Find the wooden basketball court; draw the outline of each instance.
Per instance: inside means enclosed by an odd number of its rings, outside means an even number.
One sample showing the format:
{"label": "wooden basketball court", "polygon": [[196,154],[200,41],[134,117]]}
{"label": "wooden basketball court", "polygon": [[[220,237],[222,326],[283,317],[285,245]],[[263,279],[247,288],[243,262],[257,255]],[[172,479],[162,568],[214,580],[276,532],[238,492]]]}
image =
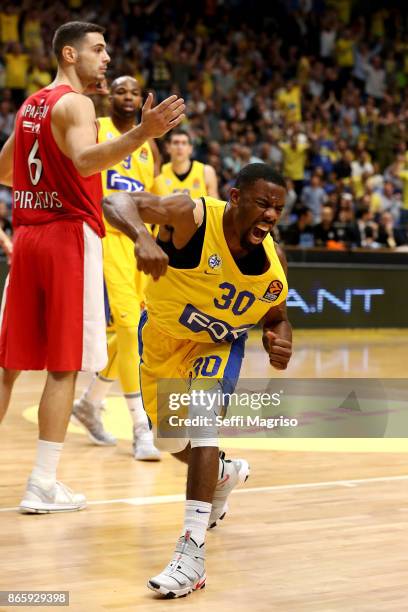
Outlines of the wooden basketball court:
{"label": "wooden basketball court", "polygon": [[[34,458],[36,431],[33,417],[45,374],[29,372],[18,381],[10,411],[0,431],[0,510],[2,569],[0,576],[0,590],[70,590],[70,609],[76,612],[185,609],[230,611],[329,612],[352,611],[401,612],[407,609],[408,455],[404,453],[406,440],[393,439],[385,441],[333,440],[322,450],[310,440],[307,451],[297,439],[270,450],[260,450],[255,440],[234,440],[229,455],[246,457],[251,462],[252,474],[245,488],[233,493],[227,518],[207,536],[207,588],[184,599],[163,602],[145,587],[146,580],[160,571],[168,561],[182,522],[185,467],[168,456],[154,465],[134,461],[131,455],[131,423],[116,448],[94,447],[76,427],[68,435],[58,477],[70,487],[87,495],[89,507],[82,512],[36,516],[19,515],[16,511]],[[408,358],[408,330],[334,331],[316,330],[296,333],[294,359],[284,377],[406,377]],[[281,376],[270,370],[255,333],[248,347],[243,375],[256,377]],[[87,381],[86,375],[79,376],[78,394]]]}

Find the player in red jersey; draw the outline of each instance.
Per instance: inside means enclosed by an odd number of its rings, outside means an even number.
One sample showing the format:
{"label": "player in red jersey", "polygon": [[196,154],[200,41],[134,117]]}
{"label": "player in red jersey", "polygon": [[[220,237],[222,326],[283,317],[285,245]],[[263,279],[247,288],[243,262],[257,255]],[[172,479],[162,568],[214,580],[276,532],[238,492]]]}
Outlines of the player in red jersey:
{"label": "player in red jersey", "polygon": [[58,73],[52,84],[29,97],[18,111],[14,132],[0,152],[0,183],[13,185],[13,219],[15,230],[14,247],[0,336],[0,421],[6,412],[14,382],[21,370],[49,370],[39,409],[39,437],[36,461],[20,508],[22,512],[45,512],[78,510],[85,506],[85,496],[74,493],[56,480],[56,472],[71,411],[77,370],[97,371],[105,366],[106,355],[101,238],[104,233],[100,204],[102,197],[100,172],[120,162],[149,138],[160,137],[183,120],[184,101],[172,95],[153,109],[151,93],[143,106],[141,123],[120,137],[98,145],[95,111],[92,102],[83,93],[103,79],[110,60],[103,35],[104,29],[97,25],[83,22],[70,22],[57,29],[53,41],[53,48],[58,61]]}

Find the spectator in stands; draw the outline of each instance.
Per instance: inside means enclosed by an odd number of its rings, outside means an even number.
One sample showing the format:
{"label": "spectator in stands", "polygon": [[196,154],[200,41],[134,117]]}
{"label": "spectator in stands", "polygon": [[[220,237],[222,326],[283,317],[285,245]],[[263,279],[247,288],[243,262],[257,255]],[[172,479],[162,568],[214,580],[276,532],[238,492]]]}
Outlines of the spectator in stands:
{"label": "spectator in stands", "polygon": [[321,184],[321,179],[318,174],[314,174],[311,178],[310,185],[303,187],[301,194],[301,203],[312,212],[313,218],[313,224],[319,223],[321,219],[321,213],[322,207],[327,200],[327,195]]}
{"label": "spectator in stands", "polygon": [[368,237],[368,242],[375,240],[378,234],[378,225],[374,220],[374,216],[366,197],[364,195],[361,201],[361,205],[356,215],[357,219],[357,223],[360,235],[360,241],[362,247],[367,245],[366,240]]}
{"label": "spectator in stands", "polygon": [[388,211],[381,213],[378,229],[378,242],[385,247],[393,249],[402,245],[407,244],[407,235],[404,229],[395,227],[395,221],[393,215]]}
{"label": "spectator in stands", "polygon": [[355,215],[353,207],[352,196],[349,194],[342,194],[336,221],[337,237],[347,246],[352,248],[361,246],[361,238],[359,228],[355,218]]}
{"label": "spectator in stands", "polygon": [[47,86],[52,80],[51,72],[49,68],[49,62],[45,56],[33,56],[31,63],[31,67],[28,74],[27,79],[26,95],[30,95],[34,93],[40,89]]}
{"label": "spectator in stands", "polygon": [[352,172],[351,167],[351,163],[353,159],[353,154],[351,150],[348,149],[342,153],[340,159],[334,165],[334,171],[338,179],[350,179]]}
{"label": "spectator in stands", "polygon": [[302,117],[301,98],[301,87],[293,80],[291,79],[286,82],[286,84],[277,94],[277,101],[280,109],[281,109],[288,124],[292,124],[301,121]]}
{"label": "spectator in stands", "polygon": [[324,205],[322,209],[321,218],[321,222],[314,226],[313,230],[314,236],[315,246],[327,246],[327,242],[340,242],[339,237],[336,226],[334,222],[334,211],[332,207],[328,205]]}
{"label": "spectator in stands", "polygon": [[386,75],[380,56],[374,56],[370,62],[368,62],[363,66],[366,73],[365,92],[367,96],[372,96],[375,100],[380,101],[383,99],[385,93]]}
{"label": "spectator in stands", "polygon": [[293,181],[296,193],[300,195],[302,190],[305,176],[305,170],[307,159],[307,153],[309,146],[308,142],[299,143],[298,135],[294,132],[292,132],[289,142],[280,142],[279,145],[283,154],[283,173],[285,177]]}
{"label": "spectator in stands", "polygon": [[17,108],[19,107],[25,98],[25,94],[27,81],[27,76],[29,64],[29,55],[23,51],[22,45],[18,42],[10,43],[9,51],[5,53],[6,87],[10,88],[14,102]]}
{"label": "spectator in stands", "polygon": [[283,241],[287,245],[295,246],[310,247],[314,245],[313,216],[312,211],[305,207],[298,210],[298,219],[288,227],[286,231],[282,230]]}
{"label": "spectator in stands", "polygon": [[391,181],[385,181],[382,189],[379,193],[380,200],[379,211],[381,213],[388,212],[392,215],[394,222],[398,225],[400,221],[401,209],[402,202],[401,199],[401,194],[396,192],[393,185]]}

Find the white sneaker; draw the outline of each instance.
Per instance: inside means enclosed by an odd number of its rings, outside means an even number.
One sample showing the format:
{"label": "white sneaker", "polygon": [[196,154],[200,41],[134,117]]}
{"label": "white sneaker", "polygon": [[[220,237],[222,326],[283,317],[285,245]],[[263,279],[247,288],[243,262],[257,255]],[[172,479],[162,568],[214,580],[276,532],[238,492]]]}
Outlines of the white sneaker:
{"label": "white sneaker", "polygon": [[58,512],[77,511],[86,507],[86,499],[84,495],[80,494],[76,494],[70,489],[58,481],[49,489],[45,489],[39,484],[30,479],[28,481],[26,490],[22,501],[19,508],[20,512],[25,514],[36,513],[45,513]]}
{"label": "white sneaker", "polygon": [[223,520],[228,509],[228,505],[227,501],[228,497],[234,488],[240,486],[248,479],[250,472],[250,468],[248,463],[245,459],[225,460],[225,453],[220,453],[220,458],[223,463],[223,467],[221,477],[216,486],[212,502],[212,509],[209,521],[209,525],[208,529],[215,527],[218,520]]}
{"label": "white sneaker", "polygon": [[133,445],[132,443],[134,457],[136,460],[143,461],[161,461],[161,454],[154,444],[154,440],[153,431],[149,429],[148,424],[132,428],[133,430]]}
{"label": "white sneaker", "polygon": [[179,539],[176,548],[175,553],[171,561],[162,573],[150,579],[147,584],[148,588],[162,595],[168,599],[181,597],[185,596],[194,591],[205,587],[206,576],[204,564],[205,556],[205,548],[204,543],[199,547],[190,537],[190,531],[186,531],[185,535]]}
{"label": "white sneaker", "polygon": [[104,409],[103,402],[97,404],[89,401],[84,398],[75,401],[73,405],[71,420],[76,424],[82,425],[87,432],[90,439],[97,445],[108,446],[116,445],[117,441],[115,437],[104,429],[101,416],[102,412]]}

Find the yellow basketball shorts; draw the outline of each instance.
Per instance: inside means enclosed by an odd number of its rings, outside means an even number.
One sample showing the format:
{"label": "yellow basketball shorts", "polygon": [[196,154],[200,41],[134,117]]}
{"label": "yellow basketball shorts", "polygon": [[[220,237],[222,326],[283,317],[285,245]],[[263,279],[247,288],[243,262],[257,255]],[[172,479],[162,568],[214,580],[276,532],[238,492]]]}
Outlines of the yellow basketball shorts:
{"label": "yellow basketball shorts", "polygon": [[[201,343],[183,339],[176,339],[164,333],[155,326],[148,316],[148,312],[144,310],[141,315],[139,325],[140,382],[141,392],[144,407],[151,421],[154,425],[157,446],[163,450],[174,453],[180,451],[185,448],[189,440],[181,437],[175,438],[157,437],[156,427],[159,415],[168,410],[168,406],[159,405],[163,397],[158,391],[162,381],[177,381],[177,390],[188,393],[191,388],[192,381],[199,379],[200,387],[210,389],[219,383],[223,393],[232,393],[237,383],[244,355],[246,335],[240,337],[232,343]],[[168,399],[165,395],[164,402]]]}
{"label": "yellow basketball shorts", "polygon": [[139,321],[141,305],[144,299],[144,291],[148,277],[144,273],[137,271],[133,243],[128,237],[121,233],[108,232],[103,240],[105,295],[105,309],[107,320],[113,322],[113,330],[115,326],[136,327]]}

